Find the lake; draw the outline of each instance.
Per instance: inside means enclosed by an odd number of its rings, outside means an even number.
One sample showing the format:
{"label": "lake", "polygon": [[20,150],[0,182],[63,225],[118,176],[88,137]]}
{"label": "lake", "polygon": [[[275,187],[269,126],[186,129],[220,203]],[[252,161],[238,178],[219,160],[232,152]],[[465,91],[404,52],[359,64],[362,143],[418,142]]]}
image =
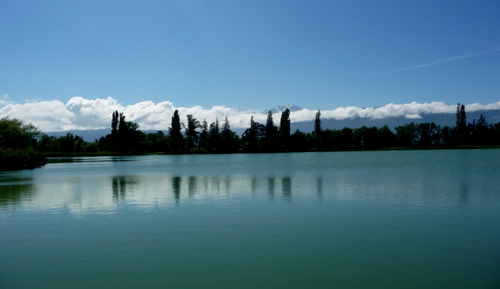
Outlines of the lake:
{"label": "lake", "polygon": [[259,154],[54,158],[42,169],[0,172],[0,288],[312,288],[500,288],[500,149],[484,150],[448,150],[296,153],[282,154]]}

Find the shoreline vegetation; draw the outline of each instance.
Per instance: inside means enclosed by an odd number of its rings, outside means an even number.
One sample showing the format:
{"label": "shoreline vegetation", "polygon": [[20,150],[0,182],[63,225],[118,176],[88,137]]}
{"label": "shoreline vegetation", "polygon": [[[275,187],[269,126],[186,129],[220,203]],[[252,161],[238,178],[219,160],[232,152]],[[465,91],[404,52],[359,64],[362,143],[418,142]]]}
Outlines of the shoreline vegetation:
{"label": "shoreline vegetation", "polygon": [[[392,147],[376,149],[354,150],[356,149],[346,150],[325,150],[319,151],[314,149],[306,151],[293,151],[271,152],[254,152],[263,154],[268,153],[284,153],[307,152],[330,152],[337,151],[342,152],[369,151],[393,151],[416,150],[434,150],[467,149],[500,149],[500,145],[483,145],[479,146],[467,145],[462,145],[458,146],[449,146],[429,147],[423,148],[417,147],[413,148],[403,147]],[[173,155],[173,154],[161,152],[131,152],[127,153],[111,152],[80,152],[66,153],[57,152],[53,153],[44,153],[40,155],[46,158],[53,158],[76,157],[92,157],[115,156],[129,156],[152,155]],[[185,154],[210,154],[208,153],[182,153]],[[233,152],[234,153],[246,153],[241,151]],[[227,154],[225,153],[219,153],[222,154]]]}
{"label": "shoreline vegetation", "polygon": [[0,149],[0,171],[14,170],[33,169],[43,166],[47,163],[47,159],[42,153],[24,150],[20,150]]}
{"label": "shoreline vegetation", "polygon": [[251,116],[250,127],[240,136],[231,130],[227,116],[222,124],[217,120],[209,125],[206,120],[201,122],[192,115],[187,115],[187,122],[182,124],[177,109],[173,114],[168,132],[145,133],[140,131],[137,123],[126,121],[125,115],[117,111],[112,113],[111,133],[93,142],[87,142],[77,135],[69,134],[58,138],[44,134],[31,124],[24,124],[19,119],[0,118],[0,170],[8,170],[31,169],[42,166],[47,163],[46,157],[102,156],[125,155],[182,154],[270,153],[297,152],[387,150],[438,149],[457,149],[500,148],[500,123],[488,124],[483,115],[467,124],[465,106],[458,103],[456,115],[456,125],[452,127],[446,126],[442,127],[434,123],[410,123],[396,127],[392,131],[388,126],[376,127],[345,128],[340,130],[321,129],[321,111],[317,112],[312,133],[305,133],[297,130],[292,134],[290,130],[290,109],[282,111],[278,127],[274,124],[273,115],[270,110],[265,124],[257,123]]}

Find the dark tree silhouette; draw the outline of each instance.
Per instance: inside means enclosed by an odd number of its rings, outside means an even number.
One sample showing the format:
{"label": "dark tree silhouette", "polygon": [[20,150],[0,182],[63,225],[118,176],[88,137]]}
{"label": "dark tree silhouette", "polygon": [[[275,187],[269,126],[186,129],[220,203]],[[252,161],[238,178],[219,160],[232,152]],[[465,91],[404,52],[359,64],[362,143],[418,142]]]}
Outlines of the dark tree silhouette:
{"label": "dark tree silhouette", "polygon": [[23,124],[23,122],[17,119],[9,119],[8,117],[0,118],[0,170],[10,170],[19,169],[34,168],[45,164],[46,160],[41,153],[36,152],[37,148],[37,138],[42,134],[33,124]]}
{"label": "dark tree silhouette", "polygon": [[254,120],[252,115],[250,122],[250,128],[249,128],[243,133],[242,137],[243,145],[243,149],[245,152],[249,152],[253,153],[258,152],[260,151],[259,142],[259,140],[265,137],[265,126],[259,123],[254,121]]}
{"label": "dark tree silhouette", "polygon": [[458,103],[457,105],[456,120],[457,141],[458,144],[467,144],[468,138],[468,130],[466,121],[466,117],[465,106],[462,104]]}
{"label": "dark tree silhouette", "polygon": [[438,132],[439,130],[437,125],[433,123],[420,123],[418,126],[418,133],[419,137],[418,142],[418,146],[422,148],[427,148],[435,144],[435,136]]}
{"label": "dark tree silhouette", "polygon": [[471,133],[472,144],[477,145],[490,145],[494,143],[494,136],[492,126],[488,124],[484,116],[481,114],[478,120],[473,120],[473,122],[470,126],[469,130]]}
{"label": "dark tree silhouette", "polygon": [[291,142],[290,150],[292,151],[299,152],[303,152],[308,151],[311,149],[308,145],[308,139],[306,134],[298,130],[296,130],[290,137],[290,144]]}
{"label": "dark tree silhouette", "polygon": [[170,148],[172,153],[177,154],[178,154],[183,152],[184,144],[184,140],[183,136],[181,132],[181,124],[178,112],[178,110],[175,110],[171,121],[171,127],[169,128],[170,140]]}
{"label": "dark tree silhouette", "polygon": [[227,115],[223,124],[220,136],[221,144],[221,152],[224,153],[231,153],[235,151],[235,146],[238,145],[234,143],[236,139],[234,135],[234,132],[231,131],[229,122],[227,117]]}
{"label": "dark tree silhouette", "polygon": [[438,136],[439,139],[438,142],[439,145],[447,146],[451,146],[454,144],[453,135],[453,131],[449,126],[445,126],[439,129]]}
{"label": "dark tree silhouette", "polygon": [[276,145],[277,147],[276,141],[277,129],[273,121],[272,112],[270,111],[269,110],[266,122],[265,131],[265,150],[268,152],[275,152],[276,150]]}
{"label": "dark tree silhouette", "polygon": [[206,153],[208,149],[208,124],[206,120],[205,118],[201,126],[202,132],[201,130],[199,142],[198,146],[202,152]]}
{"label": "dark tree silhouette", "polygon": [[316,113],[314,129],[316,141],[316,148],[319,152],[321,149],[321,133],[322,135],[321,118],[320,120],[321,113],[319,109],[317,113]]}
{"label": "dark tree silhouette", "polygon": [[127,136],[127,123],[126,123],[124,114],[121,112],[118,117],[118,142],[117,151],[125,152],[128,148]]}
{"label": "dark tree silhouette", "polygon": [[384,126],[378,129],[378,139],[377,143],[379,148],[388,148],[395,145],[396,136],[394,134],[387,125],[384,125]]}
{"label": "dark tree silhouette", "polygon": [[33,145],[36,139],[41,133],[34,125],[30,124],[23,124],[23,122],[17,119],[9,119],[8,117],[0,118],[0,148],[29,149],[34,149]]}
{"label": "dark tree silhouette", "polygon": [[[123,153],[134,153],[143,151],[142,144],[145,143],[146,136],[143,132],[139,131],[139,126],[137,123],[126,121],[126,118],[123,112],[114,111],[112,115],[111,130],[111,134],[100,140],[98,146],[105,149],[111,148],[111,151]],[[82,139],[75,139],[75,148],[74,152],[78,152],[86,150],[86,148],[82,148],[86,145]],[[86,147],[95,151],[97,148]]]}
{"label": "dark tree silhouette", "polygon": [[456,124],[457,128],[462,128],[466,126],[467,125],[466,121],[466,117],[465,106],[462,104],[458,103],[457,105],[456,118]]}
{"label": "dark tree silhouette", "polygon": [[285,151],[288,150],[289,146],[290,132],[291,129],[290,124],[290,110],[291,109],[287,108],[282,113],[280,121],[280,125],[278,135],[279,135],[280,143],[282,147]]}
{"label": "dark tree silhouette", "polygon": [[187,143],[187,150],[189,153],[193,152],[194,148],[198,145],[199,137],[199,133],[197,129],[202,127],[200,123],[192,114],[188,114],[187,117],[187,127],[185,127]]}
{"label": "dark tree silhouette", "polygon": [[163,131],[158,131],[155,133],[147,133],[145,136],[144,140],[141,145],[145,152],[166,152],[167,150],[167,138],[164,133]]}
{"label": "dark tree silhouette", "polygon": [[122,137],[122,152],[127,153],[138,153],[143,151],[141,145],[145,138],[145,134],[139,130],[139,124],[132,122],[125,122],[125,132],[121,133]]}
{"label": "dark tree silhouette", "polygon": [[111,146],[112,150],[117,151],[118,151],[118,144],[119,138],[118,133],[119,113],[120,112],[116,111],[112,113],[111,130]]}
{"label": "dark tree silhouette", "polygon": [[340,150],[349,150],[353,149],[354,141],[354,133],[352,129],[347,127],[346,127],[341,130],[341,136],[338,148]]}
{"label": "dark tree silhouette", "polygon": [[363,126],[354,130],[354,136],[355,146],[357,149],[366,150],[370,150],[377,149],[378,147],[378,129],[374,126],[372,127]]}
{"label": "dark tree silhouette", "polygon": [[220,129],[218,119],[216,119],[216,121],[211,123],[208,135],[209,147],[209,152],[216,153],[218,153],[220,149]]}
{"label": "dark tree silhouette", "polygon": [[402,147],[406,147],[410,148],[414,146],[418,139],[418,127],[415,123],[411,122],[413,123],[402,125],[404,126],[399,126],[395,128],[396,132],[396,136],[398,145]]}
{"label": "dark tree silhouette", "polygon": [[74,135],[71,133],[67,133],[66,136],[60,138],[59,141],[59,149],[58,147],[59,152],[68,153],[73,153],[74,151]]}

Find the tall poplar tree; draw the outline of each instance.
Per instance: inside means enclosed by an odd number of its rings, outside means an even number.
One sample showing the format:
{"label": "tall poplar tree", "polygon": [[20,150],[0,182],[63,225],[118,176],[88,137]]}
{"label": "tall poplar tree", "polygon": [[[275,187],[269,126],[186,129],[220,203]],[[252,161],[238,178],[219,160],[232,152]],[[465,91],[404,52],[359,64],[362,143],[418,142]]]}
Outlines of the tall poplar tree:
{"label": "tall poplar tree", "polygon": [[280,142],[284,150],[286,150],[289,148],[290,130],[291,130],[290,123],[290,110],[291,109],[287,108],[282,113],[280,121],[279,134]]}
{"label": "tall poplar tree", "polygon": [[118,151],[125,151],[127,150],[128,142],[127,135],[128,137],[127,128],[127,124],[125,120],[125,115],[121,112],[118,117]]}
{"label": "tall poplar tree", "polygon": [[317,113],[316,112],[314,131],[315,131],[316,143],[316,147],[318,151],[321,150],[321,136],[322,132],[321,123],[321,118],[320,120],[321,113],[319,109]]}
{"label": "tall poplar tree", "polygon": [[268,113],[265,130],[265,147],[266,151],[271,152],[275,151],[276,147],[276,128],[273,121],[272,113],[270,110]]}
{"label": "tall poplar tree", "polygon": [[118,151],[118,131],[119,115],[118,111],[114,111],[112,114],[111,129],[111,149],[117,151]]}
{"label": "tall poplar tree", "polygon": [[181,124],[178,112],[178,110],[175,110],[171,120],[171,126],[169,129],[170,137],[171,145],[170,143],[171,151],[176,154],[184,152],[183,151],[184,141],[183,136],[181,132]]}
{"label": "tall poplar tree", "polygon": [[456,122],[457,140],[458,144],[465,144],[467,141],[467,128],[466,117],[465,106],[462,104],[458,103],[457,106],[456,118]]}

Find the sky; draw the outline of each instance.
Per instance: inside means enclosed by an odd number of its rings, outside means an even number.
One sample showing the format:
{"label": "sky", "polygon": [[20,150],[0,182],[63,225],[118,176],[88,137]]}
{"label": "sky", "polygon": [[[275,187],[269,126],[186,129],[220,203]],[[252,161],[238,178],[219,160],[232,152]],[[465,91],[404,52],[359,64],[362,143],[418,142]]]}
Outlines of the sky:
{"label": "sky", "polygon": [[306,108],[294,118],[314,118],[315,111],[322,110],[322,116],[343,117],[341,112],[351,111],[350,115],[373,116],[368,112],[392,110],[393,114],[417,117],[419,113],[444,109],[451,114],[459,101],[471,107],[500,108],[500,1],[404,1],[338,0],[320,1],[225,1],[221,0],[205,1],[91,1],[46,1],[2,0],[0,4],[0,117],[14,117],[33,124],[44,130],[87,129],[107,127],[113,111],[117,109],[124,112],[128,120],[136,121],[145,129],[167,129],[173,110],[178,109],[182,114],[193,113],[199,120],[229,117],[235,126],[247,126],[251,115],[265,120],[263,112],[276,106],[293,104]]}

